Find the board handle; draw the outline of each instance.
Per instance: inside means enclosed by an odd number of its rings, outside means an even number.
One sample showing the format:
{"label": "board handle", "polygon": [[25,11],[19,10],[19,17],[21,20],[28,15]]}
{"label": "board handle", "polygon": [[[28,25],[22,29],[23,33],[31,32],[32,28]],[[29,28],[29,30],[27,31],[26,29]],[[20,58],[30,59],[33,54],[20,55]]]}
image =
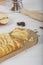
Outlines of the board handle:
{"label": "board handle", "polygon": [[41,22],[43,22],[43,13],[41,13],[37,11],[31,11],[24,9],[23,10],[22,8],[21,13],[30,17],[33,19],[37,20]]}

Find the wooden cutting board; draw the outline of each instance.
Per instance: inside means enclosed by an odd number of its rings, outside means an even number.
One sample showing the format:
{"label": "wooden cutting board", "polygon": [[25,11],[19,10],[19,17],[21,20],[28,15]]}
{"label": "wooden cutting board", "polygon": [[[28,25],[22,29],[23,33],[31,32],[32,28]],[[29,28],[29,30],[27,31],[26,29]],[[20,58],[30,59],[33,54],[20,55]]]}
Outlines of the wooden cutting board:
{"label": "wooden cutting board", "polygon": [[43,13],[41,13],[37,11],[31,11],[24,9],[22,9],[21,12],[23,14],[30,17],[31,18],[41,22],[43,22]]}
{"label": "wooden cutting board", "polygon": [[37,44],[38,42],[38,35],[34,32],[30,30],[31,34],[35,39],[35,41],[30,43],[24,43],[24,46],[20,49],[16,50],[18,51],[13,51],[13,52],[7,55],[0,58],[0,63],[6,60],[7,59],[12,57],[20,53],[21,52],[22,52],[31,47]]}

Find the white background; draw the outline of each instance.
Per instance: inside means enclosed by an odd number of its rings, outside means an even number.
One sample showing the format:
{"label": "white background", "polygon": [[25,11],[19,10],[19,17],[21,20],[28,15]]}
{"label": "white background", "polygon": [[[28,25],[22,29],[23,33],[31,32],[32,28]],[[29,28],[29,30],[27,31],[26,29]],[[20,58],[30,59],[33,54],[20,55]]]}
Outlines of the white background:
{"label": "white background", "polygon": [[[26,25],[25,29],[26,28],[30,28],[29,29],[33,30],[37,29],[38,33],[38,35],[40,35],[38,44],[27,50],[17,55],[16,56],[9,59],[1,63],[0,64],[1,65],[43,65],[43,60],[42,62],[43,56],[43,38],[42,40],[43,36],[43,31],[38,27],[43,26],[43,23],[39,22],[28,17],[21,14],[13,13],[12,14],[8,14],[9,18],[10,18],[14,21],[13,22],[10,27],[10,24],[8,28],[7,26],[5,27],[0,27],[0,34],[2,32],[6,32],[4,31],[8,32],[12,30],[15,25],[17,28],[16,23],[18,21],[25,21]],[[43,3],[42,2],[43,0],[23,0],[24,8],[25,8],[29,10],[37,10],[43,12],[43,6],[42,8]],[[0,9],[1,12],[3,10],[5,12],[9,11],[8,10],[2,6],[0,4],[0,7],[3,7],[1,8]],[[6,31],[6,29],[7,29],[7,30]],[[9,29],[10,29],[10,30],[9,31]]]}

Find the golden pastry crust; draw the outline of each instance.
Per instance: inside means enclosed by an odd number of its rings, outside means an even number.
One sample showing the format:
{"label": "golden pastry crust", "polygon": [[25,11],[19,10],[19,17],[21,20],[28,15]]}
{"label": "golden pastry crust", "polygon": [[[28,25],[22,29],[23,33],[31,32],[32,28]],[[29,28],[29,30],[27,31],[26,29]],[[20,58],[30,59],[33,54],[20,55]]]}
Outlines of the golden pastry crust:
{"label": "golden pastry crust", "polygon": [[28,30],[27,29],[17,28],[12,31],[11,36],[13,36],[13,37],[25,40],[28,40]]}
{"label": "golden pastry crust", "polygon": [[23,43],[22,40],[15,38],[12,37],[13,42],[17,44],[16,45],[18,49],[22,47],[23,47]]}
{"label": "golden pastry crust", "polygon": [[15,28],[10,34],[13,38],[17,38],[18,39],[23,40],[23,42],[25,42],[26,44],[26,42],[30,43],[34,43],[36,41],[36,37],[34,36],[35,32],[32,31],[32,30],[20,28]]}
{"label": "golden pastry crust", "polygon": [[28,29],[19,28],[15,28],[12,32],[8,34],[9,33],[0,34],[0,57],[4,56],[11,53],[12,52],[17,50],[21,48],[25,45],[25,42],[27,44],[28,42],[31,46],[32,43],[37,43],[38,39],[38,38],[35,32],[32,31]]}
{"label": "golden pastry crust", "polygon": [[0,57],[8,54],[20,48],[21,48],[21,43],[14,39],[12,39],[10,35],[6,33],[4,34],[0,34]]}

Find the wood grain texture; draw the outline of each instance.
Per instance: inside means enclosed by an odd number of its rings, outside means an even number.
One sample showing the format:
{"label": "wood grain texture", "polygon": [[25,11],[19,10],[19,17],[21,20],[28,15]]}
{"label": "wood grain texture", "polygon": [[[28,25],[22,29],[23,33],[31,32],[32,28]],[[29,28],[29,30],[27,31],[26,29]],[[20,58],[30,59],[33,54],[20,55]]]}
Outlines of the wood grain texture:
{"label": "wood grain texture", "polygon": [[21,13],[30,17],[33,19],[37,20],[41,22],[43,22],[43,13],[39,13],[38,11],[31,11],[24,9],[23,10],[22,8]]}

